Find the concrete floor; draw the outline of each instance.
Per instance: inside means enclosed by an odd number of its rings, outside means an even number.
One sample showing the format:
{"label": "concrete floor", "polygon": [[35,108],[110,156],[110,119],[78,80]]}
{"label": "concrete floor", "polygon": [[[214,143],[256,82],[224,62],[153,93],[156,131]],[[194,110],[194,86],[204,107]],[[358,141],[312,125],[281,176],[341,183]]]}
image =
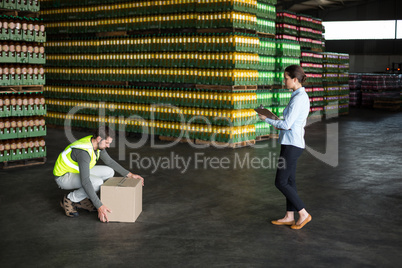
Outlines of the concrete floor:
{"label": "concrete floor", "polygon": [[[136,223],[102,223],[98,221],[96,213],[81,212],[78,218],[67,218],[58,204],[64,192],[58,188],[53,180],[52,171],[56,157],[68,143],[63,130],[49,129],[47,138],[48,162],[44,165],[14,170],[0,170],[0,238],[0,258],[2,267],[364,267],[397,267],[402,261],[402,193],[402,170],[399,162],[402,154],[402,141],[401,132],[402,114],[352,108],[350,115],[339,119],[316,123],[306,128],[306,144],[317,151],[325,152],[326,127],[329,122],[339,126],[339,166],[331,167],[305,151],[298,162],[297,177],[299,192],[314,220],[301,230],[292,230],[288,227],[271,225],[268,221],[284,216],[285,199],[274,186],[275,168],[269,165],[270,158],[275,163],[280,148],[270,140],[257,144],[266,148],[219,149],[211,148],[194,150],[188,144],[178,144],[172,148],[162,149],[151,148],[150,142],[138,149],[127,148],[120,163],[126,168],[130,168],[130,154],[137,153],[144,160],[142,169],[132,168],[133,172],[143,175],[146,181],[143,190],[143,210]],[[159,157],[171,157],[172,152],[176,156],[191,160],[189,168],[184,171],[178,166],[173,168],[161,167],[153,173],[154,166],[146,167],[148,162]],[[205,161],[199,161],[196,169],[196,159],[215,156],[226,161],[218,170],[210,163],[204,168]],[[247,157],[256,161],[264,158],[264,167],[240,166],[240,161]],[[117,160],[120,151],[116,147],[108,150],[109,154]],[[82,137],[89,133],[75,132],[76,137]],[[130,137],[129,142],[136,142],[138,137]]]}

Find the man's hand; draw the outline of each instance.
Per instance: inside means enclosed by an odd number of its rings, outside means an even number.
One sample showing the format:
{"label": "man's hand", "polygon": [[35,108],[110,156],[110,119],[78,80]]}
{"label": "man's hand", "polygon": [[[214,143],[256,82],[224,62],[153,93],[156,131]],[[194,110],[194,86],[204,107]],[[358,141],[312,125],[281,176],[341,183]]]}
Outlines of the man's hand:
{"label": "man's hand", "polygon": [[109,222],[107,215],[107,213],[111,213],[113,212],[104,205],[103,205],[99,208],[98,209],[98,218],[99,218],[101,222]]}
{"label": "man's hand", "polygon": [[265,121],[265,120],[267,117],[265,115],[259,114],[258,113],[259,118],[264,121]]}
{"label": "man's hand", "polygon": [[127,176],[127,177],[135,179],[139,179],[142,180],[142,186],[144,186],[144,180],[141,176],[134,174],[130,172]]}

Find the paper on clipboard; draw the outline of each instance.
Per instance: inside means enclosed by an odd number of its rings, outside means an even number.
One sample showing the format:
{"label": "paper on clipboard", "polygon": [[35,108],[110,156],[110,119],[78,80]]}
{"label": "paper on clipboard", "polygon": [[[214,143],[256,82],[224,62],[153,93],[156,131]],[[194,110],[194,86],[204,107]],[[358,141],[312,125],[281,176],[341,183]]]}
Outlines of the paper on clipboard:
{"label": "paper on clipboard", "polygon": [[255,108],[257,109],[253,109],[259,114],[261,114],[267,117],[268,118],[275,120],[279,120],[281,119],[269,110],[264,108]]}

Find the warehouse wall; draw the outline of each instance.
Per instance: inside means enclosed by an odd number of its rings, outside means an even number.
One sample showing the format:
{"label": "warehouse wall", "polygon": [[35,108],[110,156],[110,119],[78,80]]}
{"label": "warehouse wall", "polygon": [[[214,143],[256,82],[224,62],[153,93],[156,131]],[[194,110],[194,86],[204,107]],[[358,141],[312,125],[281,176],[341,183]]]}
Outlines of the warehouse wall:
{"label": "warehouse wall", "polygon": [[350,55],[350,73],[370,72],[371,73],[380,72],[384,72],[387,67],[392,67],[392,62],[402,63],[402,55]]}
{"label": "warehouse wall", "polygon": [[402,38],[397,40],[336,40],[326,41],[326,51],[341,52],[356,55],[395,55],[402,54]]}
{"label": "warehouse wall", "polygon": [[333,52],[346,53],[350,54],[350,72],[384,72],[387,67],[392,67],[392,62],[398,63],[402,63],[402,40],[335,40],[326,42],[326,50]]}
{"label": "warehouse wall", "polygon": [[[332,41],[326,41],[326,50],[333,52],[347,53],[351,55],[350,68],[350,72],[382,72],[394,62],[402,62],[401,58],[402,52],[402,40],[336,40]],[[328,10],[318,10],[310,12],[309,15],[321,18],[324,21],[341,21],[364,20],[402,20],[402,1],[398,0],[367,0],[351,6],[346,6]]]}
{"label": "warehouse wall", "polygon": [[398,19],[402,19],[402,15],[401,10],[402,4],[400,0],[365,0],[367,1],[356,2],[356,4],[348,5],[328,10],[317,10],[316,15],[321,18],[325,21],[337,21],[360,20],[381,20]]}

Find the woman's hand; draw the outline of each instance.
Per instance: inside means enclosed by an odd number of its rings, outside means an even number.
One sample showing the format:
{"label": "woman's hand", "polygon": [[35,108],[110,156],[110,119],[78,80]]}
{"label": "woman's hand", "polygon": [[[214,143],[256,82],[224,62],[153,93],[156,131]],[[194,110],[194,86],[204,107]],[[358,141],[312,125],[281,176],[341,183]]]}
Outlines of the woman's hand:
{"label": "woman's hand", "polygon": [[267,117],[261,114],[258,114],[259,118],[264,121],[265,121],[265,120]]}

